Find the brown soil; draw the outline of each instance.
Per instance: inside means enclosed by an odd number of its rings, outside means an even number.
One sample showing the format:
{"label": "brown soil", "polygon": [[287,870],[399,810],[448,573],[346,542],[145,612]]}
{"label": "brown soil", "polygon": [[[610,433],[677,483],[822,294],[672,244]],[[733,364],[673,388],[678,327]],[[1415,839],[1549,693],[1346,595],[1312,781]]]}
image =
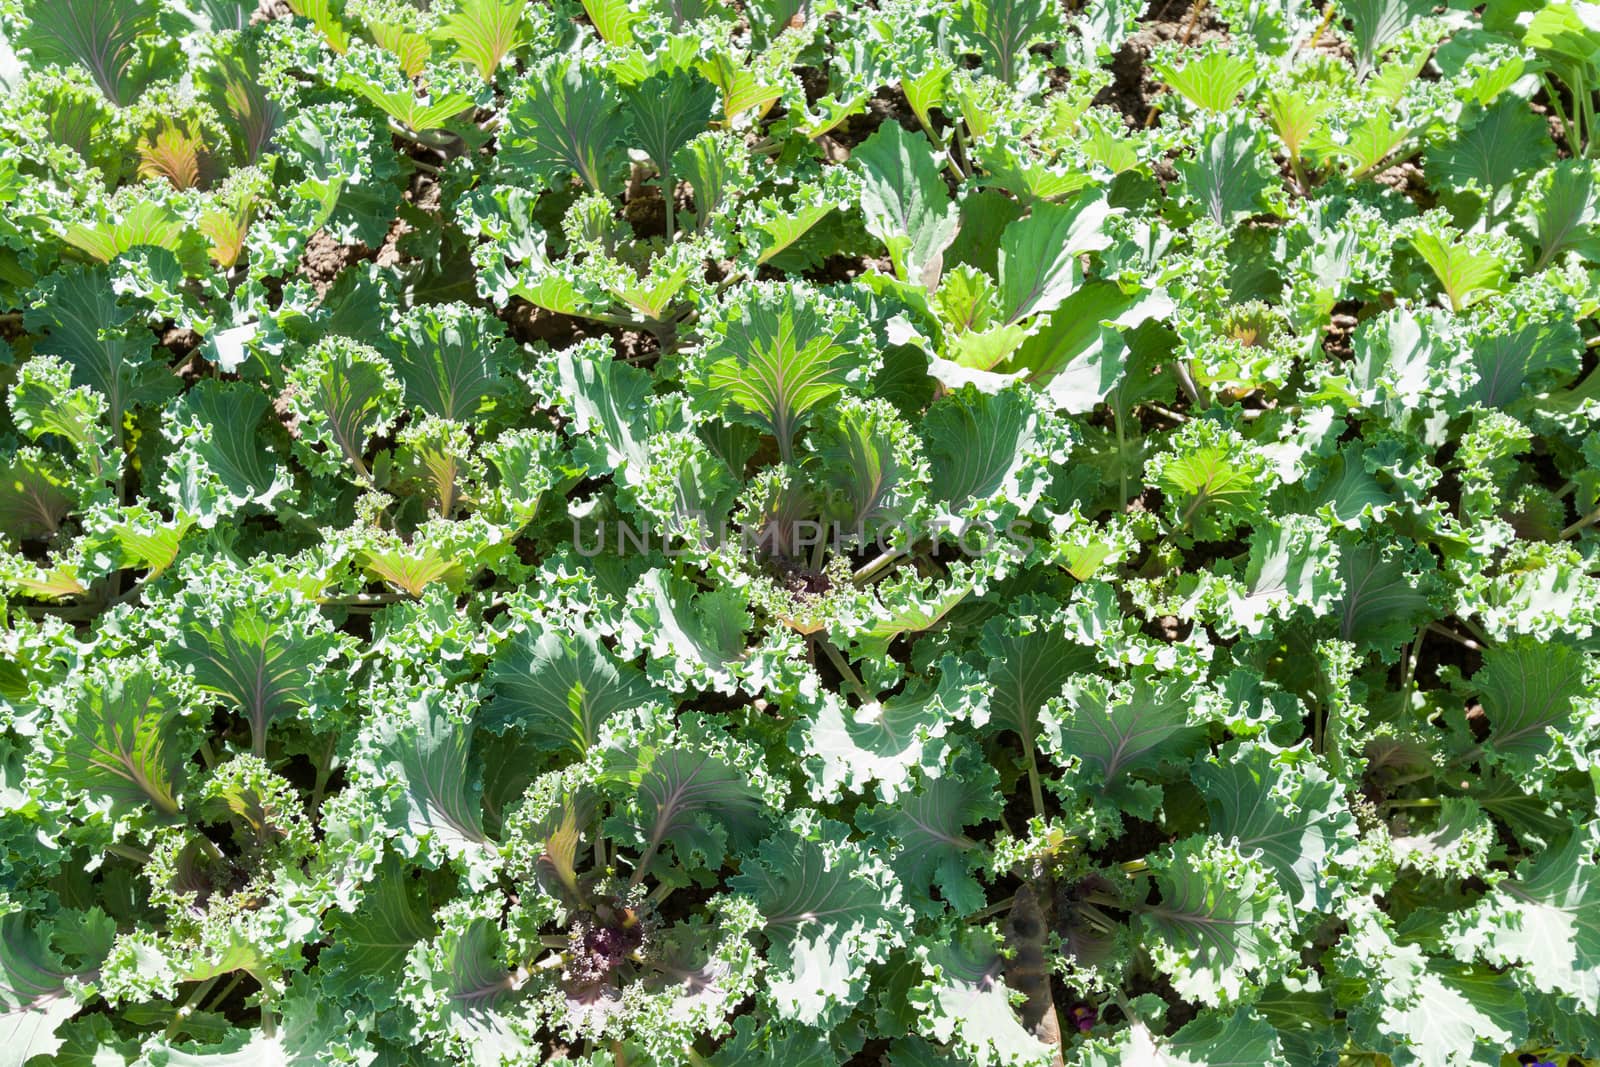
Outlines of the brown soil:
{"label": "brown soil", "polygon": [[338,244],[326,231],[318,230],[310,239],[296,271],[313,285],[319,298],[325,295],[339,274],[347,267],[354,263],[374,258],[375,252],[362,243],[347,245]]}
{"label": "brown soil", "polygon": [[399,242],[404,236],[412,231],[412,227],[399,217],[392,222],[381,244],[371,258],[379,267],[392,267],[401,263],[404,257],[399,247]]}
{"label": "brown soil", "polygon": [[1359,302],[1346,301],[1335,305],[1330,324],[1325,333],[1322,346],[1325,353],[1336,360],[1345,361],[1353,358],[1352,335],[1358,324],[1357,312],[1360,306]]}
{"label": "brown soil", "polygon": [[161,332],[160,344],[170,352],[174,359],[185,359],[202,343],[203,338],[192,329],[170,325]]}
{"label": "brown soil", "polygon": [[293,383],[286,385],[283,392],[274,398],[272,407],[274,416],[284,428],[288,436],[292,439],[298,439],[298,419],[291,407],[289,401],[296,391]]}
{"label": "brown soil", "polygon": [[921,127],[902,90],[897,86],[881,87],[867,102],[865,111],[850,116],[822,140],[848,150],[870,137],[885,121],[896,121],[908,132],[919,132]]}
{"label": "brown soil", "polygon": [[1153,0],[1139,29],[1124,44],[1112,61],[1113,83],[1095,97],[1094,104],[1111,106],[1122,114],[1130,127],[1141,127],[1159,121],[1159,111],[1152,117],[1152,112],[1163,91],[1147,65],[1150,56],[1157,46],[1165,42],[1183,40],[1187,29],[1187,43],[1191,48],[1211,41],[1228,39],[1226,30],[1207,7],[1190,28],[1189,18],[1194,4],[1180,5],[1171,0]]}
{"label": "brown soil", "polygon": [[636,238],[643,240],[665,236],[665,202],[657,189],[652,186],[641,186],[637,194],[628,200],[623,209],[624,218],[629,224]]}
{"label": "brown soil", "polygon": [[1427,210],[1435,205],[1436,198],[1428,186],[1422,168],[1415,161],[1406,161],[1386,169],[1374,175],[1374,180],[1406,196],[1416,202],[1421,210]]}
{"label": "brown soil", "polygon": [[261,0],[257,9],[252,15],[251,23],[256,24],[277,19],[289,17],[292,13],[288,0]]}

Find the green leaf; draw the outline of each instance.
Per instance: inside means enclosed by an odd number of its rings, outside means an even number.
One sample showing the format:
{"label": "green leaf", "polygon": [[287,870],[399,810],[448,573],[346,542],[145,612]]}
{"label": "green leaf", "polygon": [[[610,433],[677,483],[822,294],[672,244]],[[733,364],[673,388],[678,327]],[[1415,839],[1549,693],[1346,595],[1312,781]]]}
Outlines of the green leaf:
{"label": "green leaf", "polygon": [[472,727],[439,702],[431,706],[416,694],[402,694],[389,720],[374,724],[374,777],[366,787],[397,793],[399,825],[416,840],[438,842],[450,856],[470,856],[489,842],[483,831],[480,784],[472,774],[471,757]]}
{"label": "green leaf", "polygon": [[1510,408],[1530,392],[1547,392],[1558,382],[1567,380],[1580,369],[1575,357],[1580,346],[1577,332],[1570,321],[1558,320],[1551,323],[1532,321],[1515,328],[1474,338],[1472,361],[1478,379],[1469,396],[1485,407]]}
{"label": "green leaf", "polygon": [[72,489],[70,476],[53,457],[45,456],[36,449],[27,448],[12,456],[0,470],[0,527],[9,537],[24,540],[53,538],[76,506],[77,498]]}
{"label": "green leaf", "polygon": [[115,463],[110,451],[110,436],[101,424],[106,405],[104,399],[87,386],[71,387],[71,368],[52,356],[41,356],[30,360],[21,367],[8,396],[14,426],[26,437],[36,442],[46,437],[60,438],[70,449],[77,461],[97,482]]}
{"label": "green leaf", "polygon": [[1144,1022],[1136,1020],[1121,1034],[1123,1041],[1111,1052],[1115,1058],[1102,1058],[1100,1047],[1091,1046],[1084,1059],[1085,1067],[1107,1067],[1137,1064],[1141,1067],[1256,1067],[1263,1064],[1295,1061],[1286,1056],[1287,1048],[1280,1045],[1280,1033],[1255,1011],[1246,1007],[1225,1016],[1219,1012],[1203,1012],[1168,1038],[1155,1036]]}
{"label": "green leaf", "polygon": [[1153,64],[1155,71],[1165,84],[1205,111],[1223,115],[1231,110],[1237,97],[1251,87],[1256,77],[1256,68],[1249,55],[1231,53],[1225,49],[1214,47],[1178,66],[1171,60]]}
{"label": "green leaf", "polygon": [[1056,445],[1054,430],[1041,415],[1031,396],[1018,386],[990,395],[968,388],[935,401],[923,420],[922,431],[932,474],[930,497],[942,506],[956,533],[961,533],[959,519],[970,516],[995,518],[990,532],[1005,532],[1011,516],[1027,514],[1045,493],[1044,469]]}
{"label": "green leaf", "polygon": [[118,442],[122,440],[124,419],[136,406],[170,395],[176,384],[164,368],[148,358],[152,344],[135,342],[129,336],[132,311],[119,305],[108,271],[99,267],[63,271],[40,284],[41,301],[24,315],[29,331],[48,331],[48,336],[34,346],[37,353],[58,356],[71,366],[73,383],[88,386],[106,398],[107,411]]}
{"label": "green leaf", "polygon": [[618,712],[660,700],[665,694],[651,686],[637,668],[619,661],[592,631],[534,624],[501,645],[484,680],[494,695],[484,709],[481,727],[499,734],[514,729],[532,738],[543,751],[585,758],[598,738],[601,725]]}
{"label": "green leaf", "polygon": [[1527,773],[1555,747],[1555,737],[1569,737],[1575,733],[1576,702],[1591,694],[1588,678],[1590,666],[1584,653],[1557,641],[1519,637],[1508,643],[1497,645],[1485,651],[1481,670],[1472,676],[1471,683],[1478,692],[1491,728],[1488,743],[1494,754],[1516,772]]}
{"label": "green leaf", "polygon": [[648,668],[651,680],[680,692],[696,688],[707,688],[731,694],[737,686],[737,673],[746,654],[746,632],[752,624],[745,598],[736,590],[727,587],[699,592],[686,580],[659,568],[642,575],[629,596],[625,654],[631,658],[641,648],[651,656]]}
{"label": "green leaf", "polygon": [[[419,97],[408,73],[401,69],[399,60],[382,53],[387,63],[372,59],[362,68],[345,73],[338,81],[338,87],[355,93],[404,126],[419,133],[442,128],[450,121],[473,109],[473,97],[465,93],[447,93],[435,99]],[[363,53],[364,59],[373,53]]]}
{"label": "green leaf", "polygon": [[753,896],[765,921],[764,932],[770,945],[765,982],[779,1017],[812,1026],[830,1027],[849,1014],[868,992],[869,965],[883,962],[891,948],[903,942],[904,917],[896,899],[897,891],[858,847],[847,842],[848,827],[824,821],[810,836],[776,835],[764,841],[729,882],[731,890]]}
{"label": "green leaf", "polygon": [[1103,227],[1113,212],[1101,192],[1084,194],[1067,204],[1036,203],[1025,217],[1008,225],[1002,235],[999,258],[1001,319],[1011,324],[1035,314],[1055,310],[1083,281],[1078,258],[1084,253],[1108,248],[1112,240]]}
{"label": "green leaf", "polygon": [[485,83],[491,82],[502,63],[530,41],[532,36],[526,17],[527,7],[521,0],[458,0],[434,32],[435,38],[453,47],[453,58],[472,66]]}
{"label": "green leaf", "polygon": [[1127,682],[1079,673],[1064,684],[1062,694],[1044,713],[1041,732],[1044,750],[1058,759],[1077,758],[1083,787],[1117,797],[1122,778],[1137,772],[1151,770],[1188,756],[1201,741],[1205,733],[1188,723],[1188,699],[1179,686],[1159,684],[1143,671]]}
{"label": "green leaf", "polygon": [[65,731],[49,767],[62,784],[108,801],[114,814],[119,814],[151,808],[166,818],[179,814],[179,791],[189,754],[177,740],[177,725],[186,710],[174,693],[147,666],[133,661],[112,661],[81,678],[66,694]]}
{"label": "green leaf", "polygon": [[1341,639],[1354,642],[1360,648],[1390,651],[1413,636],[1418,625],[1431,610],[1431,603],[1418,575],[1408,570],[1405,558],[1376,542],[1341,546],[1341,575],[1344,591],[1339,617]]}
{"label": "green leaf", "polygon": [[1261,526],[1250,536],[1250,551],[1243,579],[1245,594],[1230,599],[1230,609],[1235,623],[1249,633],[1258,634],[1267,626],[1266,619],[1292,617],[1297,607],[1307,607],[1315,617],[1331,614],[1340,593],[1336,549],[1318,523],[1288,516],[1281,522]]}
{"label": "green leaf", "polygon": [[[298,180],[291,188],[298,199],[305,202],[311,217],[300,225],[308,229],[325,226],[337,242],[359,241],[372,246],[380,245],[392,225],[402,191],[394,180],[400,168],[390,147],[393,138],[382,121],[368,117],[353,101],[308,106],[292,113],[274,139]],[[359,315],[355,325],[362,331],[373,329],[378,324],[368,316]],[[351,311],[337,302],[323,305],[336,314]]]}
{"label": "green leaf", "polygon": [[1600,247],[1594,242],[1600,223],[1600,184],[1596,180],[1596,165],[1589,160],[1564,160],[1556,163],[1536,185],[1540,195],[1532,212],[1535,238],[1539,254],[1531,269],[1534,273],[1554,262],[1566,251],[1575,250],[1588,260],[1600,259]]}
{"label": "green leaf", "polygon": [[4,1042],[7,1061],[21,1066],[37,1056],[51,1056],[63,1043],[56,1033],[61,1024],[78,1013],[82,1006],[64,983],[72,973],[49,948],[49,928],[35,923],[29,914],[13,911],[0,920],[0,1026],[0,1041]]}
{"label": "green leaf", "polygon": [[1038,1040],[1023,1026],[1010,1002],[1010,991],[1004,980],[1005,963],[997,936],[982,927],[959,926],[930,939],[915,950],[922,973],[920,982],[909,991],[908,1001],[916,1010],[916,1029],[936,1041],[950,1045],[964,1063],[988,1067],[992,1065],[1042,1065],[1050,1062],[1054,1048]]}
{"label": "green leaf", "polygon": [[1340,943],[1334,969],[1344,977],[1337,984],[1342,999],[1353,1002],[1347,1015],[1352,1038],[1366,1047],[1384,1049],[1396,1065],[1440,1067],[1497,1062],[1525,1035],[1528,1021],[1523,998],[1510,978],[1481,967],[1426,956],[1418,945],[1399,943],[1364,902],[1353,911],[1350,931]]}
{"label": "green leaf", "polygon": [[254,384],[208,380],[198,382],[168,409],[162,432],[171,447],[161,488],[187,511],[200,516],[201,525],[208,526],[250,504],[268,508],[292,486],[287,471],[264,440],[263,421],[269,406],[268,396]]}
{"label": "green leaf", "polygon": [[863,537],[875,537],[906,518],[914,510],[927,484],[928,470],[913,430],[887,401],[877,399],[864,401],[849,395],[843,397],[830,418],[819,423],[808,442],[819,469],[818,478],[828,493],[825,515],[846,532],[860,532]]}
{"label": "green leaf", "polygon": [[1026,60],[1028,45],[1038,35],[1052,28],[1054,8],[1045,0],[967,0],[958,10],[956,29],[973,47],[990,73],[1008,85],[1015,85],[1023,71],[1018,67]]}
{"label": "green leaf", "polygon": [[582,0],[584,11],[601,40],[613,45],[624,45],[630,43],[633,37],[633,27],[644,17],[643,13],[635,10],[630,0]]}
{"label": "green leaf", "polygon": [[633,140],[656,166],[662,178],[662,195],[670,199],[673,195],[671,178],[673,157],[708,125],[718,102],[717,92],[712,84],[690,71],[676,70],[660,72],[623,91],[622,97],[631,118]]}
{"label": "green leaf", "polygon": [[1520,966],[1527,982],[1543,992],[1572,996],[1590,1014],[1600,1010],[1600,878],[1596,872],[1593,841],[1580,829],[1563,842],[1518,865],[1514,876],[1501,882],[1470,912],[1469,945],[1496,967]]}
{"label": "green leaf", "polygon": [[708,340],[699,358],[698,382],[725,415],[751,424],[775,437],[785,462],[792,462],[794,437],[812,414],[864,371],[865,353],[859,318],[853,307],[808,288],[757,284],[749,287],[717,310],[707,323]]}
{"label": "green leaf", "polygon": [[359,996],[380,1010],[388,1009],[396,999],[402,965],[413,946],[432,937],[436,930],[428,904],[425,884],[390,855],[363,888],[360,903],[349,913],[334,912],[329,917],[330,943],[317,962],[328,993]]}
{"label": "green leaf", "polygon": [[734,1032],[708,1061],[711,1067],[838,1067],[839,1054],[829,1043],[826,1036],[814,1029],[798,1025],[786,1026],[771,1022],[762,1025],[751,1015],[740,1015],[734,1021]]}
{"label": "green leaf", "polygon": [[561,351],[556,358],[560,402],[570,411],[575,432],[593,440],[593,445],[578,450],[579,457],[590,458],[584,454],[590,451],[596,469],[618,471],[626,481],[639,477],[650,465],[649,438],[653,430],[648,417],[652,381],[648,373],[614,359],[608,347],[580,344]]}
{"label": "green leaf", "polygon": [[836,797],[842,788],[860,793],[876,781],[878,797],[889,802],[909,787],[914,769],[936,775],[944,759],[946,734],[951,726],[970,717],[975,681],[970,672],[953,661],[946,662],[937,683],[914,681],[898,694],[853,709],[841,699],[824,699],[813,716],[796,723],[797,752],[803,757],[817,800]]}
{"label": "green leaf", "polygon": [[1270,210],[1273,204],[1269,193],[1276,185],[1276,177],[1270,169],[1264,134],[1251,117],[1211,120],[1199,126],[1200,141],[1194,158],[1180,160],[1174,164],[1182,179],[1185,196],[1197,205],[1202,214],[1220,226],[1231,227],[1243,218]]}
{"label": "green leaf", "polygon": [[1236,431],[1205,420],[1195,420],[1184,425],[1170,440],[1173,450],[1153,458],[1147,468],[1146,476],[1165,493],[1176,529],[1189,529],[1198,540],[1222,540],[1259,511],[1264,491],[1269,487],[1267,460]]}
{"label": "green leaf", "polygon": [[1436,276],[1452,310],[1458,312],[1505,289],[1509,281],[1510,262],[1504,251],[1491,242],[1456,233],[1447,226],[1436,229],[1420,229],[1411,236],[1412,246]]}
{"label": "green leaf", "polygon": [[1471,188],[1484,194],[1491,219],[1511,204],[1519,180],[1554,157],[1555,148],[1544,120],[1529,111],[1525,102],[1514,96],[1505,96],[1485,110],[1480,107],[1474,123],[1463,117],[1463,130],[1451,144],[1427,154],[1425,165],[1431,184],[1445,194]]}
{"label": "green leaf", "polygon": [[1113,282],[1089,281],[1068,295],[1043,326],[1032,331],[1008,364],[1023,373],[1027,381],[1043,390],[1055,408],[1068,414],[1085,414],[1112,395],[1125,376],[1149,374],[1148,362],[1130,353],[1121,332],[1172,311],[1172,304],[1163,293],[1127,292]]}
{"label": "green leaf", "polygon": [[1396,861],[1406,867],[1436,878],[1467,878],[1481,876],[1489,867],[1489,853],[1495,839],[1495,830],[1482,809],[1474,800],[1448,796],[1440,798],[1437,816],[1425,828],[1414,825],[1430,821],[1419,812],[1410,832],[1392,836],[1391,845]]}
{"label": "green leaf", "polygon": [[588,72],[576,61],[556,59],[542,64],[522,81],[508,109],[501,159],[509,165],[533,171],[551,184],[568,174],[576,174],[593,192],[607,193],[616,158],[616,145],[627,129],[627,119],[608,80]]}
{"label": "green leaf", "polygon": [[1258,745],[1246,745],[1228,762],[1202,762],[1193,767],[1192,776],[1207,804],[1211,832],[1225,841],[1234,840],[1243,856],[1255,855],[1275,876],[1296,910],[1326,909],[1332,899],[1332,888],[1323,868],[1330,854],[1355,838],[1355,820],[1342,802],[1342,786],[1312,762],[1293,764]]}
{"label": "green leaf", "polygon": [[502,373],[509,361],[511,346],[506,340],[504,324],[482,310],[455,303],[440,305],[423,305],[406,312],[388,334],[394,350],[393,367],[404,388],[408,402],[440,418],[464,421],[476,415],[482,401],[500,388]]}
{"label": "green leaf", "polygon": [[1358,70],[1363,76],[1370,72],[1387,47],[1419,19],[1432,9],[1424,0],[1342,0],[1341,9],[1351,22]]}
{"label": "green leaf", "polygon": [[1288,903],[1271,875],[1258,862],[1245,858],[1238,848],[1207,837],[1187,837],[1152,864],[1161,902],[1139,908],[1141,926],[1149,937],[1148,948],[1157,967],[1170,977],[1179,995],[1215,1006],[1236,1002],[1252,984],[1269,982],[1294,957],[1284,935],[1291,918]]}
{"label": "green leaf", "polygon": [[489,1067],[533,1054],[526,1039],[512,1024],[505,1009],[516,997],[517,980],[503,960],[503,937],[495,921],[482,914],[474,914],[468,902],[460,902],[447,917],[442,931],[436,939],[413,947],[407,958],[402,998],[420,1020],[420,1027],[404,1036],[409,1059],[419,1036],[432,1037],[435,1052],[456,1061]]}
{"label": "green leaf", "polygon": [[322,34],[331,49],[338,54],[344,54],[349,48],[351,41],[350,34],[338,16],[340,7],[335,0],[287,0],[292,12],[311,21],[318,32]]}
{"label": "green leaf", "polygon": [[1064,686],[1076,672],[1093,668],[1093,652],[1068,641],[1056,625],[1028,616],[1014,620],[994,619],[984,629],[980,646],[987,660],[991,695],[989,701],[988,729],[1015,733],[1021,742],[1032,788],[1039,789],[1034,752],[1039,740],[1041,711],[1061,694]]}
{"label": "green leaf", "polygon": [[965,830],[999,814],[1003,799],[998,793],[998,777],[986,762],[966,758],[936,778],[922,778],[914,791],[901,794],[897,802],[864,809],[855,818],[858,826],[876,839],[903,884],[908,902],[923,916],[938,917],[951,908],[958,915],[967,915],[982,908],[987,895],[973,872],[984,863],[988,851]]}
{"label": "green leaf", "polygon": [[909,133],[896,123],[886,122],[851,154],[862,179],[861,208],[869,232],[887,245],[899,279],[933,290],[943,270],[943,255],[957,235],[960,212],[950,196],[926,138],[920,133]]}

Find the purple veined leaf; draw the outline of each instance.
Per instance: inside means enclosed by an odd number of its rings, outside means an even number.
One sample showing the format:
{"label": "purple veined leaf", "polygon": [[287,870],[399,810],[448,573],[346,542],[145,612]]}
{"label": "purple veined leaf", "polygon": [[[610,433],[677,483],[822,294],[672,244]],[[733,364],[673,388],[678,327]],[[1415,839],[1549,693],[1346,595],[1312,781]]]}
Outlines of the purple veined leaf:
{"label": "purple veined leaf", "polygon": [[354,474],[357,481],[370,482],[372,476],[365,455],[371,439],[386,429],[398,412],[401,388],[389,363],[372,348],[341,336],[331,336],[316,346],[290,375],[289,403],[302,421],[296,443],[300,455],[315,468],[329,474]]}
{"label": "purple veined leaf", "polygon": [[108,801],[114,811],[126,812],[152,809],[160,818],[176,818],[188,756],[179,727],[186,708],[174,689],[144,664],[134,661],[119,661],[83,676],[69,691],[68,726],[51,763],[51,771],[62,784]]}
{"label": "purple veined leaf", "polygon": [[907,903],[924,917],[939,918],[952,909],[960,915],[980,909],[986,895],[974,872],[986,862],[988,850],[967,831],[999,813],[1003,799],[998,794],[998,777],[988,764],[971,758],[954,763],[937,777],[921,776],[915,788],[898,796],[895,801],[866,808],[856,817],[858,826],[871,835],[888,858],[903,886]]}
{"label": "purple veined leaf", "polygon": [[1339,614],[1340,636],[1363,647],[1390,647],[1400,644],[1414,633],[1417,623],[1430,611],[1430,601],[1420,576],[1409,569],[1404,558],[1375,542],[1340,545],[1340,575],[1345,589]]}
{"label": "purple veined leaf", "polygon": [[70,485],[70,473],[55,459],[33,448],[18,452],[0,467],[0,531],[17,540],[50,539],[58,533],[76,506],[77,498]]}
{"label": "purple veined leaf", "polygon": [[25,6],[32,23],[19,42],[30,49],[36,61],[79,64],[87,68],[107,98],[118,106],[130,105],[159,72],[145,67],[140,53],[143,45],[160,38],[159,9],[151,0],[35,0]]}
{"label": "purple veined leaf", "polygon": [[892,947],[900,943],[905,914],[898,902],[898,889],[848,845],[848,826],[826,823],[819,831],[820,840],[804,839],[781,833],[764,841],[729,884],[731,889],[754,897],[765,920],[764,933],[771,946],[765,981],[785,1017],[811,1025],[826,1025],[844,1017],[866,992],[869,964],[883,961]]}
{"label": "purple veined leaf", "polygon": [[1149,949],[1157,965],[1185,995],[1211,1005],[1225,1005],[1236,1000],[1249,985],[1280,972],[1291,960],[1287,934],[1290,914],[1288,903],[1271,874],[1260,864],[1243,856],[1237,846],[1225,845],[1216,837],[1195,836],[1179,842],[1153,864],[1160,902],[1138,908]]}
{"label": "purple veined leaf", "polygon": [[49,947],[50,926],[33,924],[25,913],[12,912],[0,919],[0,1033],[4,1038],[8,1060],[21,1065],[36,1057],[50,1057],[63,1045],[56,1033],[63,1023],[79,1012],[83,1006],[65,985],[74,974]]}
{"label": "purple veined leaf", "polygon": [[636,786],[637,798],[629,817],[645,846],[631,876],[636,885],[650,872],[664,844],[672,844],[679,865],[719,867],[727,847],[747,848],[753,845],[767,818],[761,797],[749,783],[747,775],[711,753],[694,748],[672,747],[655,754]]}
{"label": "purple veined leaf", "polygon": [[433,937],[436,932],[426,879],[417,877],[394,855],[387,856],[369,883],[365,885],[359,905],[350,913],[333,913],[330,918],[333,943],[318,964],[331,993],[358,993],[382,1008],[393,1004],[398,994],[398,980],[407,955],[415,945]]}
{"label": "purple veined leaf", "polygon": [[225,700],[243,713],[250,726],[253,753],[264,756],[269,728],[277,719],[292,716],[311,701],[314,681],[336,650],[337,641],[326,622],[316,612],[258,600],[249,604],[191,603],[185,613],[185,628],[175,653],[177,660],[192,669],[198,687]]}
{"label": "purple veined leaf", "polygon": [[1593,669],[1584,653],[1562,642],[1523,637],[1485,651],[1482,669],[1472,676],[1471,685],[1477,690],[1490,725],[1488,748],[1511,768],[1526,772],[1555,746],[1553,735],[1571,735],[1579,702],[1589,691],[1586,683]]}
{"label": "purple veined leaf", "polygon": [[1154,770],[1163,764],[1184,759],[1203,742],[1204,731],[1189,724],[1188,697],[1181,686],[1164,682],[1143,670],[1126,682],[1082,673],[1074,676],[1062,687],[1060,698],[1052,703],[1042,730],[1047,751],[1057,759],[1076,755],[1084,787],[1115,796],[1134,772]]}
{"label": "purple veined leaf", "polygon": [[232,135],[236,161],[245,166],[254,165],[269,148],[283,119],[282,110],[262,86],[259,53],[256,47],[241,40],[229,51],[221,53],[215,66],[203,69],[202,83]]}
{"label": "purple veined leaf", "polygon": [[911,989],[908,1000],[917,1007],[916,1029],[922,1035],[949,1046],[967,1063],[1048,1063],[1052,1050],[1026,1029],[1011,1001],[1011,991],[1004,981],[1005,962],[999,938],[986,928],[959,925],[920,945],[915,953],[922,973],[920,982]]}
{"label": "purple veined leaf", "polygon": [[543,751],[582,759],[597,742],[600,728],[614,713],[664,698],[666,694],[652,686],[635,666],[619,661],[591,631],[566,632],[553,626],[536,632],[533,628],[502,644],[484,680],[494,695],[484,709],[480,727],[495,733],[514,731],[528,736]]}
{"label": "purple veined leaf", "polygon": [[490,843],[482,824],[481,787],[471,757],[472,723],[460,721],[443,707],[428,708],[411,695],[409,705],[402,705],[403,719],[391,725],[382,741],[380,768],[389,781],[400,784],[401,806],[400,817],[411,834],[435,838],[452,854],[471,854],[482,850]]}
{"label": "purple veined leaf", "polygon": [[1231,762],[1198,763],[1191,773],[1211,816],[1211,830],[1224,840],[1235,840],[1246,856],[1254,852],[1271,871],[1297,908],[1325,906],[1330,891],[1322,872],[1325,859],[1342,843],[1355,839],[1355,820],[1340,802],[1338,782],[1312,763],[1297,767],[1277,763],[1267,749],[1252,745],[1240,751]]}

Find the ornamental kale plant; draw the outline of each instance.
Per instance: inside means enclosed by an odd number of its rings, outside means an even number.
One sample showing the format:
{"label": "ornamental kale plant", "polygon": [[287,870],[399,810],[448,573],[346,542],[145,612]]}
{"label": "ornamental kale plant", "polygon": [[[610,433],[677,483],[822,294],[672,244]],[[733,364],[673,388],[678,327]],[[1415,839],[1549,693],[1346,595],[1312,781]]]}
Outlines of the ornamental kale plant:
{"label": "ornamental kale plant", "polygon": [[285,1064],[650,1067],[1445,1066],[1600,1063],[1600,163],[1600,9],[1584,0],[1181,0],[13,0],[0,8],[0,1067]]}

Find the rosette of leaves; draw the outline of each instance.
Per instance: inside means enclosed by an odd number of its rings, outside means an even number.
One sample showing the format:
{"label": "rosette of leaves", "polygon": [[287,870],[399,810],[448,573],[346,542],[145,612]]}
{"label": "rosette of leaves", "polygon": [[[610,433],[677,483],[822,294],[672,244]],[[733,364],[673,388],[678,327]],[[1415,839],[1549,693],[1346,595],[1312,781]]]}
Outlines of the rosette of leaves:
{"label": "rosette of leaves", "polygon": [[788,465],[795,461],[795,438],[812,417],[849,387],[869,377],[875,361],[862,330],[859,311],[852,305],[816,289],[753,283],[738,289],[704,318],[705,344],[692,356],[685,376],[702,404],[728,420],[750,425],[775,439],[781,459]]}
{"label": "rosette of leaves", "polygon": [[[526,993],[553,1027],[574,1035],[656,1041],[638,1032],[638,1021],[658,1012],[678,1042],[726,1032],[726,1012],[753,988],[755,956],[745,936],[762,921],[754,905],[739,899],[716,900],[689,920],[670,920],[662,905],[672,894],[718,883],[717,872],[737,856],[751,855],[765,834],[777,828],[779,786],[761,770],[757,754],[726,737],[714,726],[691,719],[674,728],[656,711],[630,710],[607,724],[589,760],[537,779],[507,823],[507,857],[512,871],[538,891],[525,905],[529,943],[540,958],[525,963],[532,976]],[[770,937],[786,939],[808,933],[804,919],[783,907],[785,889],[809,893],[808,882],[789,883],[775,870],[770,880],[749,883],[756,901],[772,915]],[[837,952],[860,947],[863,942],[839,940]],[[652,738],[634,751],[634,738]],[[533,935],[553,925],[559,933]],[[680,1061],[681,1043],[668,1060]]]}

